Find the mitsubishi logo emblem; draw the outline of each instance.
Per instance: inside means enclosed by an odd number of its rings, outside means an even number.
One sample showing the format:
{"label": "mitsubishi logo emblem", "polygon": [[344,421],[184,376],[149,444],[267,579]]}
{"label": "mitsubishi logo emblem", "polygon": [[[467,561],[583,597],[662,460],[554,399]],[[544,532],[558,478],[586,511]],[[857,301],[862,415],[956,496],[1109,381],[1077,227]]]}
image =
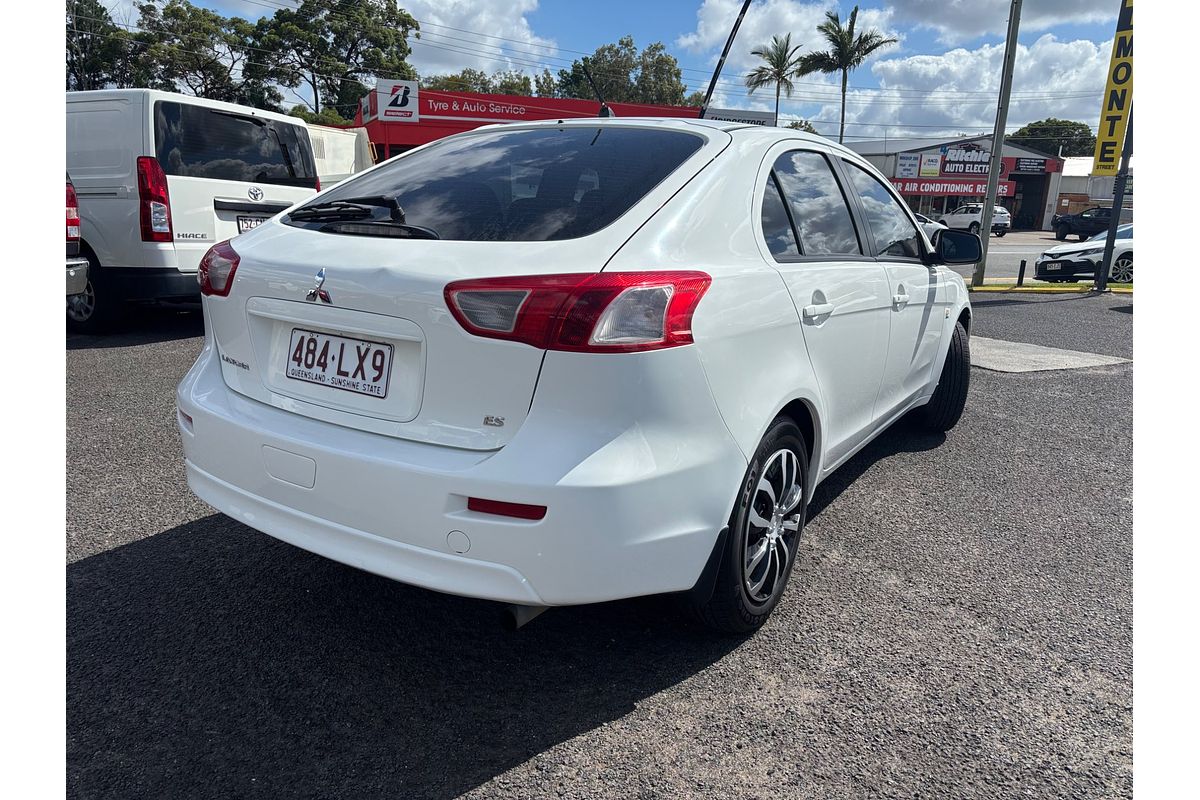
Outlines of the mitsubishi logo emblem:
{"label": "mitsubishi logo emblem", "polygon": [[322,288],[326,278],[326,272],[325,268],[321,268],[315,276],[315,286],[307,292],[305,299],[310,302],[318,300],[327,304],[332,304],[330,293]]}

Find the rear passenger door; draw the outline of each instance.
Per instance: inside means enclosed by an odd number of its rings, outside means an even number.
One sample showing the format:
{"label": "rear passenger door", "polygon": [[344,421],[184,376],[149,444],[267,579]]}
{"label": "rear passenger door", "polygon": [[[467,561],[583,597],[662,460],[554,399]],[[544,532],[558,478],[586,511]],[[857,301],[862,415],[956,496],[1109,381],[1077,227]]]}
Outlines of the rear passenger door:
{"label": "rear passenger door", "polygon": [[926,266],[922,260],[924,242],[908,213],[893,191],[875,176],[856,164],[842,159],[841,165],[860,207],[869,247],[886,272],[890,290],[889,341],[887,360],[876,405],[875,418],[885,421],[925,390],[930,382],[942,335],[944,311],[949,291],[944,271]]}
{"label": "rear passenger door", "polygon": [[875,403],[886,363],[890,302],[887,276],[882,266],[864,249],[866,240],[857,228],[852,207],[830,157],[815,150],[794,149],[785,145],[771,150],[764,165],[765,181],[760,181],[761,221],[764,237],[775,267],[780,272],[798,311],[803,340],[821,391],[826,416],[823,425],[828,465],[836,464],[871,433]]}

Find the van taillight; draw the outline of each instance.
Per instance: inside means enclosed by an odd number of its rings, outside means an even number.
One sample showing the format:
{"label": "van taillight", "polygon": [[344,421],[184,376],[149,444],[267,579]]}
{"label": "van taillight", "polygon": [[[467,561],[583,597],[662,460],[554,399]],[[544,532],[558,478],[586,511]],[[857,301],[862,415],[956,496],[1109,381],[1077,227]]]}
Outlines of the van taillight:
{"label": "van taillight", "polygon": [[144,156],[137,159],[137,169],[140,210],[141,239],[148,242],[172,242],[171,214],[166,175],[157,159],[153,157]]}
{"label": "van taillight", "polygon": [[708,274],[696,271],[656,271],[548,275],[466,280],[449,283],[444,291],[448,307],[463,328],[474,335],[522,342],[543,349],[582,352],[637,352],[687,345],[693,342],[691,326],[693,312],[712,281]]}
{"label": "van taillight", "polygon": [[78,210],[78,204],[76,192],[73,186],[69,182],[66,185],[66,241],[78,241],[80,238],[80,220]]}

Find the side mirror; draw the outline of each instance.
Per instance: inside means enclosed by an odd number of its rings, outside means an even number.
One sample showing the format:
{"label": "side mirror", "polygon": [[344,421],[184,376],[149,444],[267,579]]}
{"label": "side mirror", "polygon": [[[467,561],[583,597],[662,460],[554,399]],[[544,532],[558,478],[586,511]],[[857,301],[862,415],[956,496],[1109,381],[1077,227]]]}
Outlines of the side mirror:
{"label": "side mirror", "polygon": [[926,259],[926,263],[931,266],[942,264],[952,265],[957,264],[973,264],[979,262],[982,256],[982,245],[980,237],[976,234],[965,231],[953,229],[941,230],[935,242],[935,252]]}

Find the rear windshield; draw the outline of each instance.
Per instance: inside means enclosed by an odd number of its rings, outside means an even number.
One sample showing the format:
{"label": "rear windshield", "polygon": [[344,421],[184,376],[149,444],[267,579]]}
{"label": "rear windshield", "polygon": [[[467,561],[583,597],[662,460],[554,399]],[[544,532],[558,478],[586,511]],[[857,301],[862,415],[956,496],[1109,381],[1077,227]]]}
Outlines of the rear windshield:
{"label": "rear windshield", "polygon": [[[352,178],[308,205],[366,197],[394,197],[403,210],[405,224],[431,229],[442,240],[544,241],[581,237],[602,229],[621,216],[704,144],[700,136],[677,131],[632,128],[563,126],[543,129],[481,133],[450,139],[401,158],[359,178]],[[327,230],[334,226],[288,219],[288,224]],[[388,210],[380,207],[376,217],[387,218]]]}
{"label": "rear windshield", "polygon": [[188,104],[160,101],[155,104],[155,136],[157,157],[167,175],[217,179],[316,188],[316,175],[308,133],[304,126],[285,123]]}

